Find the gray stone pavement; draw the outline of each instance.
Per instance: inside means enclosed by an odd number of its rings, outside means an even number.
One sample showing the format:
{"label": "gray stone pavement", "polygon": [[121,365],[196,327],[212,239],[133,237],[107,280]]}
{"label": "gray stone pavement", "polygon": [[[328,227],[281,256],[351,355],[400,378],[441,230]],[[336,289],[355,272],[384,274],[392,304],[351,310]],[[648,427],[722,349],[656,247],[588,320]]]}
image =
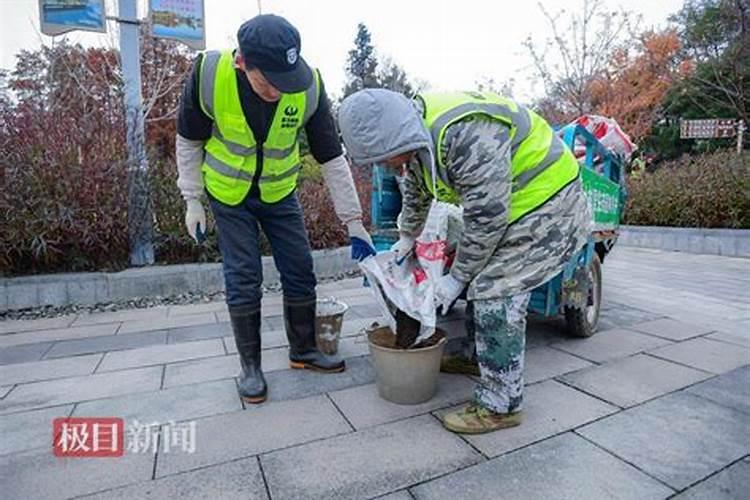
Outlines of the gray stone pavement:
{"label": "gray stone pavement", "polygon": [[[750,490],[750,261],[744,259],[618,247],[604,262],[604,293],[600,332],[590,339],[572,339],[563,332],[561,321],[530,318],[527,341],[525,419],[520,427],[481,436],[457,436],[441,428],[439,416],[471,398],[473,380],[460,375],[441,375],[439,391],[431,401],[415,406],[394,405],[377,397],[375,375],[361,329],[379,316],[369,290],[357,278],[319,286],[319,295],[334,295],[352,306],[345,319],[340,349],[349,366],[343,374],[327,375],[289,370],[279,294],[264,298],[263,362],[270,388],[269,402],[246,408],[238,396],[234,377],[239,368],[224,304],[213,303],[0,323],[0,495],[3,499],[118,498],[345,498],[430,499],[434,498],[707,499],[747,498]],[[56,458],[52,451],[52,420],[57,417],[119,417],[126,420],[125,454],[118,458]],[[460,309],[445,325],[450,330],[460,330]],[[185,441],[186,434],[193,424],[194,440]]]}

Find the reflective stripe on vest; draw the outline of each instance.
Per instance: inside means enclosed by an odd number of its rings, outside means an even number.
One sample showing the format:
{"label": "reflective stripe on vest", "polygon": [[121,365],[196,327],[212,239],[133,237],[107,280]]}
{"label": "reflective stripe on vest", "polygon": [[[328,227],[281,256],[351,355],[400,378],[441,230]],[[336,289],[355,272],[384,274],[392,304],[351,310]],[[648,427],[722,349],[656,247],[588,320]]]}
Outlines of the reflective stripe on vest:
{"label": "reflective stripe on vest", "polygon": [[[547,201],[566,185],[578,176],[579,166],[572,154],[546,122],[532,111],[496,94],[487,92],[427,94],[418,97],[421,101],[424,120],[434,141],[436,154],[437,193],[432,193],[440,200],[456,203],[460,200],[457,194],[450,186],[445,163],[443,143],[446,131],[453,123],[472,115],[485,115],[510,126],[511,144],[511,167],[512,189],[509,222],[514,222]],[[433,192],[433,185],[430,173],[423,167],[423,175],[428,191]]]}
{"label": "reflective stripe on vest", "polygon": [[[225,204],[235,205],[241,202],[250,190],[257,166],[258,148],[254,135],[248,125],[241,105],[233,54],[230,50],[223,52],[210,51],[205,53],[200,68],[199,83],[200,105],[205,114],[213,119],[212,137],[206,142],[203,169],[204,182],[211,195]],[[306,91],[293,94],[282,94],[269,127],[267,139],[262,145],[263,157],[262,172],[258,179],[261,200],[268,203],[278,202],[294,190],[301,167],[297,137],[301,129],[317,108],[319,96],[319,74],[313,69],[313,82]]]}

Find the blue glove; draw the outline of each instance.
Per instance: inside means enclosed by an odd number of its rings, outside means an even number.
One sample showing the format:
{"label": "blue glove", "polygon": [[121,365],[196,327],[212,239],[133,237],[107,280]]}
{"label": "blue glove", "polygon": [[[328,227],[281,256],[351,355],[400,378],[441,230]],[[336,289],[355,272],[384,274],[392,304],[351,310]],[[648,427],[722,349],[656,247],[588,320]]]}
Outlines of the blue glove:
{"label": "blue glove", "polygon": [[372,245],[362,239],[358,237],[350,237],[351,247],[351,258],[358,261],[361,261],[370,256],[376,254],[376,252]]}
{"label": "blue glove", "polygon": [[370,256],[376,254],[370,235],[366,230],[360,220],[349,221],[347,225],[351,246],[351,258],[358,261],[361,261]]}

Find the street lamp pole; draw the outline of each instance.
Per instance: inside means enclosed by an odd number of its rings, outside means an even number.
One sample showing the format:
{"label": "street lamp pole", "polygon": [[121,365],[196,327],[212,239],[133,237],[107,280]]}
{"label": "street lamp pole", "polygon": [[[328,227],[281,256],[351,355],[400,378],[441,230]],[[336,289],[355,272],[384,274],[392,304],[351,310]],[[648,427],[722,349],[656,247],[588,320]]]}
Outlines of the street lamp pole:
{"label": "street lamp pole", "polygon": [[133,267],[154,264],[153,232],[153,220],[149,186],[148,165],[145,147],[144,121],[141,85],[139,38],[139,23],[137,19],[136,0],[118,0],[118,20],[120,35],[120,53],[124,83],[124,103],[125,107],[128,160],[127,164],[128,182],[128,223],[130,254],[130,263]]}

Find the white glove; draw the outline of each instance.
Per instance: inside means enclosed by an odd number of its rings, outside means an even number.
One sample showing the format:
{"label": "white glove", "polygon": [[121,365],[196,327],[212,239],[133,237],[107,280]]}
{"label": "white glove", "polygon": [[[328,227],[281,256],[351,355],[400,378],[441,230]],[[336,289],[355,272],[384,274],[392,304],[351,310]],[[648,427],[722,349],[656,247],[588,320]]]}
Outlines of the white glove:
{"label": "white glove", "polygon": [[401,234],[398,241],[391,247],[391,251],[394,252],[394,259],[399,266],[413,250],[416,242],[415,238],[407,235]]}
{"label": "white glove", "polygon": [[466,286],[466,284],[456,279],[449,272],[449,274],[442,276],[437,282],[435,289],[434,300],[434,304],[437,310],[442,310],[442,314],[446,314],[451,305],[456,301]]}
{"label": "white glove", "polygon": [[186,209],[185,223],[190,236],[198,243],[202,243],[205,238],[206,226],[206,217],[204,209],[201,202],[197,199],[190,199],[186,201],[187,208]]}

